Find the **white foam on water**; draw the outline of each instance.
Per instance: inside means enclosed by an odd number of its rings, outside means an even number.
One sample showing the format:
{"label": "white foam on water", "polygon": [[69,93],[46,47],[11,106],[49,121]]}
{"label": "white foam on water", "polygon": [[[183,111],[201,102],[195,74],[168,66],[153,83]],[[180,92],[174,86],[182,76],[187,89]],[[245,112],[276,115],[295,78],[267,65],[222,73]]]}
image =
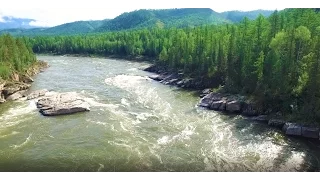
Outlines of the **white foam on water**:
{"label": "white foam on water", "polygon": [[121,98],[121,104],[122,104],[129,107],[130,105],[130,104],[127,99],[123,98]]}
{"label": "white foam on water", "polygon": [[125,128],[122,121],[120,123],[121,128],[125,131],[129,131],[129,130]]}
{"label": "white foam on water", "polygon": [[128,71],[137,71],[139,69],[135,68],[132,68],[128,69]]}
{"label": "white foam on water", "polygon": [[103,164],[99,164],[99,168],[98,168],[97,172],[100,172],[104,167],[104,165]]}
{"label": "white foam on water", "polygon": [[11,133],[3,135],[0,136],[0,139],[3,138],[14,135],[18,134],[20,133],[16,131],[12,131]]}
{"label": "white foam on water", "polygon": [[163,138],[158,139],[157,142],[160,145],[166,145],[172,142],[177,141],[189,140],[191,135],[192,136],[195,132],[195,127],[193,127],[189,125],[186,128],[177,135],[175,135],[170,138],[170,136],[166,136],[168,135],[161,137]]}
{"label": "white foam on water", "polygon": [[87,119],[86,121],[94,124],[101,125],[106,127],[107,125],[107,123],[106,122],[96,121],[92,121],[91,119]]}
{"label": "white foam on water", "polygon": [[97,107],[105,107],[111,109],[115,109],[119,107],[118,105],[112,104],[106,104],[97,102],[95,99],[91,98],[84,98],[84,99],[90,106]]}
{"label": "white foam on water", "polygon": [[15,107],[9,109],[3,113],[0,117],[0,128],[5,128],[17,125],[18,124],[27,120],[29,119],[27,118],[20,118],[23,116],[27,114],[29,114],[36,113],[37,108],[34,100],[30,101],[24,102],[21,102],[23,103]]}
{"label": "white foam on water", "polygon": [[167,116],[171,109],[170,103],[167,102],[160,98],[156,90],[156,88],[150,88],[145,85],[145,81],[149,81],[151,80],[147,77],[138,76],[130,75],[119,75],[105,79],[105,83],[112,86],[115,86],[135,95],[134,97],[138,103],[149,109],[151,108],[160,112],[161,112],[162,115]]}
{"label": "white foam on water", "polygon": [[12,147],[14,149],[20,148],[24,146],[30,141],[32,134],[29,134],[29,135],[24,142],[18,145],[13,145],[9,147]]}
{"label": "white foam on water", "polygon": [[[287,150],[284,150],[285,146],[273,143],[272,139],[261,135],[247,134],[247,141],[238,139],[232,132],[232,128],[235,124],[228,124],[224,123],[218,119],[212,124],[212,138],[206,141],[210,146],[201,149],[205,167],[204,171],[297,171],[304,162],[304,158],[305,154],[302,152],[292,152],[289,158],[284,158],[283,153],[287,153]],[[253,126],[249,125],[248,127],[240,130],[245,133],[248,132],[249,134]],[[281,162],[278,161],[280,157]]]}

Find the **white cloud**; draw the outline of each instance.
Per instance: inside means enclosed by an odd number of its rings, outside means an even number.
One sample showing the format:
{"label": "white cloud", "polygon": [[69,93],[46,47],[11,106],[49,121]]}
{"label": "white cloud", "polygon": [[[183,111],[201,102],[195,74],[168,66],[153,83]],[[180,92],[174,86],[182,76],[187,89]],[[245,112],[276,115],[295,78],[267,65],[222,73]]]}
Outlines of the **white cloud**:
{"label": "white cloud", "polygon": [[[65,23],[84,20],[94,20],[111,19],[125,12],[129,12],[143,8],[0,8],[0,18],[0,22],[5,20],[1,18],[1,17],[6,16],[11,16],[17,18],[23,18],[34,19],[35,21],[30,22],[30,25],[39,26],[45,26],[47,27],[59,25]],[[241,8],[211,8],[215,11],[220,12],[225,11],[232,10],[236,9],[237,10],[241,9]],[[245,11],[259,9],[278,9],[276,8],[242,8]],[[159,9],[161,8],[145,8],[148,9]],[[285,8],[278,8],[279,10]],[[162,8],[163,9],[167,8]]]}

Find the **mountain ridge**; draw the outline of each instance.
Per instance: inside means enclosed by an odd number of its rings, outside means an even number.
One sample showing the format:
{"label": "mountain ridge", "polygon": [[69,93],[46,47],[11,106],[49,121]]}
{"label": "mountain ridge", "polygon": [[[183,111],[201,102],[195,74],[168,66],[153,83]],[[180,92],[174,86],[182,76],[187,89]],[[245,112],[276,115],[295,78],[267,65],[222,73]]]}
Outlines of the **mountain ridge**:
{"label": "mountain ridge", "polygon": [[46,28],[13,28],[0,30],[0,34],[10,33],[11,35],[20,36],[55,35],[71,35],[93,33],[97,33],[114,31],[129,30],[145,28],[166,28],[175,27],[179,28],[190,27],[194,27],[204,25],[211,25],[227,23],[239,23],[245,16],[251,19],[255,19],[260,13],[265,16],[269,16],[274,11],[268,10],[240,11],[230,11],[219,13],[209,8],[177,8],[173,9],[142,9],[123,13],[113,19],[96,20],[86,21],[78,21],[67,23],[52,27]]}

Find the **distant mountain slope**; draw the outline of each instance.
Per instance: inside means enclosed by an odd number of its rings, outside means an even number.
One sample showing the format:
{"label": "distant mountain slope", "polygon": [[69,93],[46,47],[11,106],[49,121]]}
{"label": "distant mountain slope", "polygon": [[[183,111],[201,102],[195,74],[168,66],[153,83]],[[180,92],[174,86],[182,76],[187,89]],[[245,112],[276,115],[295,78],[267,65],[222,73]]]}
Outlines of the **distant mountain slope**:
{"label": "distant mountain slope", "polygon": [[34,26],[30,25],[30,22],[34,21],[33,19],[19,18],[12,17],[8,16],[2,16],[4,17],[0,17],[0,30],[5,29],[22,28],[26,29],[30,28],[34,28],[37,26]]}
{"label": "distant mountain slope", "polygon": [[180,28],[185,27],[193,27],[195,26],[228,23],[240,22],[246,15],[250,19],[255,19],[260,13],[268,17],[273,11],[259,10],[246,12],[238,11],[233,11],[218,13],[208,8],[183,8],[181,9],[173,9],[151,10],[144,9],[126,13],[124,13],[111,20],[81,21],[72,22],[49,28],[45,28],[23,29],[14,27],[10,29],[0,30],[0,34],[7,33],[17,36],[25,35],[26,36],[51,35],[70,35],[103,32],[125,30],[156,27],[163,28],[176,27]]}
{"label": "distant mountain slope", "polygon": [[56,33],[68,35],[72,34],[87,33],[92,32],[102,25],[106,20],[96,20],[94,21],[78,21],[64,24],[50,28],[46,29],[43,33],[50,34],[56,34]]}
{"label": "distant mountain slope", "polygon": [[219,14],[212,10],[208,8],[186,8],[184,9],[175,9],[153,10],[139,10],[127,13],[124,13],[117,17],[109,21],[104,23],[97,31],[101,32],[106,31],[113,31],[120,30],[141,28],[156,27],[164,28],[171,27],[190,27],[202,25],[207,24],[217,24],[231,22],[219,16]]}
{"label": "distant mountain slope", "polygon": [[274,11],[266,10],[256,10],[252,11],[230,11],[224,12],[220,14],[221,16],[222,17],[229,20],[233,22],[239,22],[245,17],[246,17],[252,20],[257,18],[259,14],[263,14],[262,15],[267,17],[271,15]]}

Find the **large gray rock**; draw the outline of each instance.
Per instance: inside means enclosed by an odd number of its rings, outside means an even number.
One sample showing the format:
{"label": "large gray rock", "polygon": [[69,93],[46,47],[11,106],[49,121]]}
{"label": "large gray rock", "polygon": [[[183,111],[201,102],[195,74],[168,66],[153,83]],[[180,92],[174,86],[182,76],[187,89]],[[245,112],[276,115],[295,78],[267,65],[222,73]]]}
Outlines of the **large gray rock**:
{"label": "large gray rock", "polygon": [[47,89],[41,89],[43,90],[38,90],[30,93],[27,97],[27,100],[29,100],[37,98],[45,95],[48,91]]}
{"label": "large gray rock", "polygon": [[303,137],[312,138],[318,139],[319,137],[319,128],[313,127],[302,127],[302,135]]}
{"label": "large gray rock", "polygon": [[271,119],[268,121],[268,125],[274,127],[281,129],[282,129],[285,123],[285,121],[278,119]]}
{"label": "large gray rock", "polygon": [[220,106],[224,103],[226,103],[222,100],[218,101],[215,101],[211,103],[210,108],[211,109],[215,110],[219,110]]}
{"label": "large gray rock", "polygon": [[209,94],[205,96],[200,100],[199,105],[201,107],[205,107],[209,108],[212,102],[212,98],[211,100],[212,96],[212,94]]}
{"label": "large gray rock", "polygon": [[260,116],[249,117],[248,119],[255,121],[264,122],[268,122],[268,116],[266,115],[258,115]]}
{"label": "large gray rock", "polygon": [[209,108],[213,102],[222,100],[223,96],[219,93],[211,93],[209,94],[208,94],[202,98],[201,99],[199,103],[199,106],[204,107],[205,107]]}
{"label": "large gray rock", "polygon": [[287,135],[301,136],[302,134],[302,126],[299,125],[294,123],[285,123],[282,129],[285,133]]}
{"label": "large gray rock", "polygon": [[239,101],[235,100],[234,100],[230,102],[227,102],[226,105],[226,111],[231,112],[240,112],[241,110],[241,103]]}
{"label": "large gray rock", "polygon": [[22,83],[18,83],[14,84],[8,85],[8,87],[4,87],[3,93],[5,97],[7,97],[16,92],[23,90],[28,90],[26,89],[30,88],[31,85],[30,84]]}
{"label": "large gray rock", "polygon": [[90,105],[81,97],[76,93],[70,92],[66,92],[68,93],[54,93],[47,96],[47,95],[39,99],[37,103],[37,107],[41,110],[38,111],[45,116],[54,116],[58,115],[71,114],[79,112],[88,111],[90,110]]}
{"label": "large gray rock", "polygon": [[166,77],[162,75],[150,75],[149,78],[155,80],[156,81],[160,81],[164,79]]}
{"label": "large gray rock", "polygon": [[205,89],[201,92],[200,96],[201,98],[212,92],[212,90],[210,89]]}
{"label": "large gray rock", "polygon": [[224,99],[219,108],[220,111],[225,111],[226,109],[226,103],[227,103]]}

